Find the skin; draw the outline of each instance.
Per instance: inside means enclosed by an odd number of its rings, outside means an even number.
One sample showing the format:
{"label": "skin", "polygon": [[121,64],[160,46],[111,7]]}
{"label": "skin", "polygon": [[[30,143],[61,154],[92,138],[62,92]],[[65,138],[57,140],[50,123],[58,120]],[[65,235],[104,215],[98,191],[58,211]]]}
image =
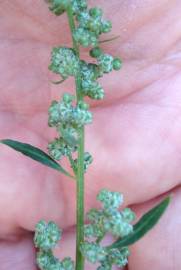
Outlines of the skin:
{"label": "skin", "polygon": [[[172,270],[181,269],[179,250],[181,243],[180,229],[181,223],[181,190],[180,186],[181,172],[180,162],[181,158],[181,94],[180,90],[181,80],[181,60],[180,56],[181,46],[181,0],[119,0],[109,1],[93,0],[90,4],[104,7],[105,17],[113,21],[113,32],[105,37],[119,35],[119,39],[112,42],[103,44],[103,48],[108,52],[122,57],[124,65],[121,71],[106,76],[100,80],[106,92],[106,98],[100,102],[91,102],[91,109],[94,115],[94,123],[86,127],[86,149],[94,156],[94,164],[89,169],[86,175],[86,209],[98,206],[94,195],[103,187],[122,192],[125,198],[125,206],[132,206],[139,217],[167,194],[172,194],[172,202],[169,208],[158,224],[147,236],[132,247],[128,270]],[[1,30],[0,55],[0,138],[11,138],[30,143],[46,150],[47,142],[56,137],[56,131],[47,127],[47,111],[52,99],[58,99],[62,93],[68,91],[73,93],[74,88],[72,79],[56,87],[49,81],[60,79],[47,70],[51,48],[61,44],[70,45],[70,38],[66,17],[62,16],[57,18],[49,12],[47,6],[40,0],[15,1],[3,0],[0,5]],[[1,144],[0,149],[0,251],[0,270],[20,269],[35,270],[35,252],[32,242],[34,226],[42,218],[55,221],[65,230],[62,242],[56,252],[58,256],[74,256],[73,244],[75,237],[74,231],[75,221],[75,183],[57,172],[26,158]],[[85,49],[82,56],[86,58],[87,53]],[[93,269],[89,265],[87,269]]]}

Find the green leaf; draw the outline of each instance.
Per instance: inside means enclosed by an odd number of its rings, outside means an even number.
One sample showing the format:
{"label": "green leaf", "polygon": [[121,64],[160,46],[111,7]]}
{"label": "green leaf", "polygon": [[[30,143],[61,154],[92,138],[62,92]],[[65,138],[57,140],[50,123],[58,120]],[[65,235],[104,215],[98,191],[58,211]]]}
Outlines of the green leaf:
{"label": "green leaf", "polygon": [[66,79],[61,79],[63,80],[55,81],[51,81],[51,83],[55,84],[55,85],[63,83],[65,80]]}
{"label": "green leaf", "polygon": [[64,174],[69,177],[74,178],[73,176],[72,176],[63,168],[53,159],[48,155],[40,149],[31,145],[26,143],[22,143],[14,140],[8,139],[3,139],[5,140],[0,140],[0,143],[2,143],[27,156],[34,160],[38,161],[39,162]]}
{"label": "green leaf", "polygon": [[154,227],[161,217],[167,208],[170,202],[170,197],[166,197],[163,201],[150,210],[145,214],[141,217],[141,218],[133,227],[133,232],[127,236],[121,239],[119,239],[110,246],[109,245],[108,249],[113,248],[120,248],[131,245],[138,241],[139,240],[150,230]]}
{"label": "green leaf", "polygon": [[103,40],[100,40],[99,43],[105,43],[113,41],[121,37],[120,36],[120,35],[116,36],[115,37]]}

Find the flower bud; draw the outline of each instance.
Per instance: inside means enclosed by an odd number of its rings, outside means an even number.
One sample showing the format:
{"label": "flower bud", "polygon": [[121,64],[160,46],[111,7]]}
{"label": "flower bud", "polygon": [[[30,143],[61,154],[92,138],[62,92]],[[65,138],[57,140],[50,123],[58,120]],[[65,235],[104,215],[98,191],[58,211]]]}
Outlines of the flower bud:
{"label": "flower bud", "polygon": [[49,8],[54,14],[58,16],[59,15],[60,15],[65,12],[66,8],[68,7],[69,1],[70,0],[45,0],[48,4],[49,2]]}
{"label": "flower bud", "polygon": [[76,97],[68,93],[64,93],[63,95],[63,99],[62,100],[66,103],[71,103],[75,98]]}
{"label": "flower bud", "polygon": [[94,58],[97,58],[101,56],[102,52],[101,48],[100,47],[96,47],[90,50],[90,56]]}
{"label": "flower bud", "polygon": [[83,110],[88,110],[89,108],[89,104],[87,104],[87,103],[83,101],[79,101],[78,103],[78,107]]}
{"label": "flower bud", "polygon": [[63,259],[61,263],[63,269],[66,270],[74,270],[74,263],[70,257],[67,257]]}
{"label": "flower bud", "polygon": [[89,11],[90,16],[94,18],[94,19],[102,17],[103,13],[102,9],[101,8],[93,7],[95,8],[91,8]]}
{"label": "flower bud", "polygon": [[113,69],[116,70],[120,70],[120,69],[122,65],[122,63],[120,59],[118,58],[114,58],[113,63]]}

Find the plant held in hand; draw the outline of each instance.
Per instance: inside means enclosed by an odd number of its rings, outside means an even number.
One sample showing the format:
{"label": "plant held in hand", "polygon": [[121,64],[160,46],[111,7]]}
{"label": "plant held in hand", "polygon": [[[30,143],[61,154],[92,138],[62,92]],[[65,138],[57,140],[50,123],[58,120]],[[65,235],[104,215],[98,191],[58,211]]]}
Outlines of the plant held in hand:
{"label": "plant held in hand", "polygon": [[[163,214],[169,203],[169,196],[147,213],[134,225],[135,215],[129,208],[119,209],[123,201],[123,195],[117,192],[102,189],[97,196],[97,200],[102,204],[102,209],[91,209],[87,214],[88,223],[84,226],[84,176],[93,160],[91,154],[85,151],[84,146],[85,141],[84,130],[86,125],[92,122],[93,116],[89,108],[89,104],[84,101],[85,96],[96,100],[100,100],[104,98],[104,91],[98,80],[105,74],[119,70],[122,64],[120,58],[106,53],[101,49],[100,45],[103,41],[99,40],[101,34],[110,32],[112,27],[111,22],[104,19],[102,9],[97,7],[89,9],[86,0],[47,0],[50,10],[57,16],[66,13],[72,37],[72,47],[64,47],[60,46],[52,49],[51,60],[49,69],[60,76],[60,80],[56,84],[62,83],[71,76],[75,79],[76,92],[74,96],[65,92],[59,101],[53,100],[49,108],[48,115],[48,125],[57,130],[57,137],[52,141],[48,143],[48,149],[49,155],[45,153],[41,150],[31,145],[7,139],[1,141],[1,142],[31,158],[62,173],[76,181],[77,190],[76,211],[76,256],[75,265],[71,258],[67,257],[61,261],[53,255],[53,249],[60,239],[62,232],[54,222],[39,221],[36,226],[34,239],[35,245],[39,250],[37,254],[37,263],[40,269],[45,270],[83,270],[85,258],[92,263],[99,263],[98,270],[109,270],[114,265],[121,267],[125,266],[128,262],[129,250],[129,246],[137,241],[155,225]],[[89,54],[92,58],[92,62],[88,63],[84,60],[80,58],[80,47],[90,48]],[[64,157],[67,158],[73,171],[73,175],[66,171],[58,162]],[[117,240],[109,246],[103,246],[102,241],[107,234],[112,234]]]}

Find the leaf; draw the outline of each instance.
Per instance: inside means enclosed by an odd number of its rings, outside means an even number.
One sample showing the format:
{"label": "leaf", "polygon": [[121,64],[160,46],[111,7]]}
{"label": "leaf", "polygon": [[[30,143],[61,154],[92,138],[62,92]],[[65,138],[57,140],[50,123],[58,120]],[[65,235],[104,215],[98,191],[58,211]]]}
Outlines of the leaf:
{"label": "leaf", "polygon": [[119,35],[108,39],[98,41],[100,42],[98,43],[104,43],[113,41],[121,37]]}
{"label": "leaf", "polygon": [[56,81],[52,81],[50,82],[57,85],[58,84],[59,84],[63,83],[65,80],[66,79],[61,79],[63,80]]}
{"label": "leaf", "polygon": [[34,160],[35,160],[43,164],[60,172],[61,172],[67,176],[74,178],[73,176],[72,176],[63,168],[53,159],[48,155],[40,149],[29,144],[20,142],[14,140],[8,139],[3,139],[5,140],[0,140],[0,143],[2,143],[27,156]]}
{"label": "leaf", "polygon": [[170,197],[166,197],[163,201],[150,210],[145,214],[141,217],[141,218],[133,227],[133,232],[127,236],[121,239],[119,239],[110,246],[109,245],[108,249],[113,248],[120,248],[131,245],[138,241],[140,239],[150,230],[154,227],[161,217],[167,208],[170,202]]}

